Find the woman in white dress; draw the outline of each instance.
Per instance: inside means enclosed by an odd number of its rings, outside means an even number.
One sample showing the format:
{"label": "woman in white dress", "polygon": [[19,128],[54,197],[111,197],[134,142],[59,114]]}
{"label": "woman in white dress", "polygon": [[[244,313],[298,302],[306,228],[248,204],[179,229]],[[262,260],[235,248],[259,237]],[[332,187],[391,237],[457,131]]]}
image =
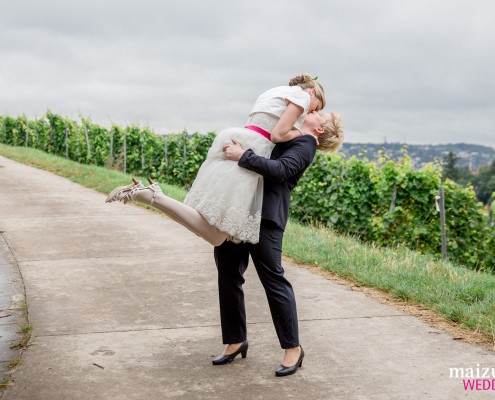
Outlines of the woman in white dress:
{"label": "woman in white dress", "polygon": [[[254,244],[258,242],[263,191],[263,179],[260,175],[238,166],[236,162],[224,159],[224,150],[228,144],[238,143],[245,149],[252,149],[258,156],[269,157],[275,143],[287,141],[305,133],[303,127],[304,119],[308,113],[320,111],[325,105],[324,91],[321,85],[309,75],[301,75],[291,79],[288,86],[276,87],[265,92],[258,97],[249,116],[247,125],[243,128],[229,128],[220,132],[215,139],[183,204],[165,195],[155,182],[146,187],[137,181],[130,185],[114,189],[107,197],[106,202],[119,201],[137,201],[152,205],[162,211],[170,217],[213,245],[218,246],[228,238],[234,241],[246,241]],[[327,117],[327,136],[333,135],[334,115]],[[340,142],[322,150],[332,151],[339,147]]]}

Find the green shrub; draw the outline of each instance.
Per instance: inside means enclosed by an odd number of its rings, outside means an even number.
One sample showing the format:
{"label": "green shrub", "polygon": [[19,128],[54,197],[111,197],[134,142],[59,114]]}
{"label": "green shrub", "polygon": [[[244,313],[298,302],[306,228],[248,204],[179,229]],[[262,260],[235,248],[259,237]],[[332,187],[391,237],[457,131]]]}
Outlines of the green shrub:
{"label": "green shrub", "polygon": [[[440,184],[445,186],[445,195],[447,234],[447,249],[449,257],[473,268],[495,271],[495,226],[489,223],[489,215],[477,200],[473,189],[463,187],[449,180],[442,182],[442,171],[438,165],[430,164],[418,170],[414,169],[405,150],[403,158],[398,163],[384,157],[376,163],[355,157],[346,159],[339,155],[326,155],[319,153],[294,190],[292,197],[291,217],[301,222],[323,224],[336,230],[382,246],[405,245],[411,249],[426,253],[441,254],[441,237],[439,216],[434,207]],[[16,146],[29,146],[86,164],[94,164],[124,171],[124,159],[127,173],[155,178],[173,185],[190,187],[215,137],[214,133],[203,134],[173,133],[161,138],[150,129],[133,126],[122,128],[116,125],[106,129],[84,118],[78,123],[48,111],[41,119],[29,120],[24,116],[13,118],[9,116],[0,117],[0,143]],[[127,151],[124,157],[124,137]]]}

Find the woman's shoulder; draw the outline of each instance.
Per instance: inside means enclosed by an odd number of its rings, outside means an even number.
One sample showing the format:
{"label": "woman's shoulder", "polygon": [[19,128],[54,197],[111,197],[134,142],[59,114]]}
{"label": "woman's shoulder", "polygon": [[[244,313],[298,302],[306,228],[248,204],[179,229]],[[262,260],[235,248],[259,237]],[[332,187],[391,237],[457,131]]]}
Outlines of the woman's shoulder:
{"label": "woman's shoulder", "polygon": [[263,98],[267,100],[270,99],[277,99],[283,101],[288,100],[300,106],[305,110],[309,106],[310,100],[310,96],[308,92],[304,91],[301,87],[297,86],[279,86],[274,88],[270,89],[260,96],[260,99]]}
{"label": "woman's shoulder", "polygon": [[315,150],[317,146],[317,139],[314,135],[308,134],[304,134],[302,135],[297,137],[289,141],[285,142],[278,143],[276,146],[280,146],[288,148],[296,148],[298,147],[308,149],[312,151],[313,147]]}
{"label": "woman's shoulder", "polygon": [[308,93],[303,90],[298,86],[279,86],[270,89],[261,94],[257,99],[250,113],[250,115],[257,112],[265,112],[280,117],[287,107],[287,100],[301,107],[304,111],[306,113],[310,103],[310,97]]}
{"label": "woman's shoulder", "polygon": [[317,137],[312,134],[306,133],[304,134],[303,134],[294,139],[294,140],[299,142],[300,143],[307,143],[311,145],[317,145],[318,141]]}
{"label": "woman's shoulder", "polygon": [[278,86],[267,90],[263,93],[273,95],[284,96],[288,94],[299,94],[301,93],[308,94],[304,91],[303,91],[301,87],[297,86]]}

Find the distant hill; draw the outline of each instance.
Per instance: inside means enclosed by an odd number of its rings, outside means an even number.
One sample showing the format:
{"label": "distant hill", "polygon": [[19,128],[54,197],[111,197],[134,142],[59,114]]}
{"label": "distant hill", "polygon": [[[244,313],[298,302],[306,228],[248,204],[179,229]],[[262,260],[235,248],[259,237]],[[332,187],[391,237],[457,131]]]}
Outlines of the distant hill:
{"label": "distant hill", "polygon": [[406,145],[407,151],[412,160],[414,168],[420,168],[430,162],[437,161],[441,161],[450,151],[456,154],[460,158],[457,164],[460,167],[465,166],[469,167],[471,171],[475,171],[482,165],[491,164],[495,158],[495,149],[491,147],[479,145],[462,143],[454,144],[424,145],[407,145],[400,143],[384,143],[380,144],[370,143],[344,143],[341,150],[347,158],[352,156],[365,157],[371,161],[376,161],[380,156],[379,151],[382,150],[393,159],[400,159],[402,156],[401,149]]}

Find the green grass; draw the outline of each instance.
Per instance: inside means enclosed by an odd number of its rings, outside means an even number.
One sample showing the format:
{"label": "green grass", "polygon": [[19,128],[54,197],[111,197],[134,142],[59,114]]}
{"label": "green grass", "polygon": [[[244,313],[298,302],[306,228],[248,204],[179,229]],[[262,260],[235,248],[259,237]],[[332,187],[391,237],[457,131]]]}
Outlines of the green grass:
{"label": "green grass", "polygon": [[[318,266],[339,276],[359,284],[379,289],[392,294],[395,298],[426,307],[451,320],[465,327],[482,332],[491,338],[495,337],[495,275],[475,271],[444,261],[440,261],[432,256],[419,254],[404,248],[386,249],[361,243],[356,239],[336,234],[328,229],[306,226],[290,222],[286,231],[284,243],[284,254],[300,263]],[[56,173],[82,185],[107,194],[116,186],[128,184],[131,176],[120,172],[99,167],[80,164],[33,149],[0,145],[0,154],[16,161]],[[162,184],[169,196],[181,201],[186,193],[184,189]]]}
{"label": "green grass", "polygon": [[361,243],[354,238],[338,235],[327,229],[300,225],[291,221],[285,235],[284,254],[303,264],[316,265],[339,276],[357,283],[382,290],[391,294],[396,298],[413,304],[425,306],[452,321],[457,322],[467,328],[481,331],[493,339],[495,332],[495,276],[489,273],[477,272],[450,262],[439,260],[432,256],[420,254],[405,248],[387,249]]}
{"label": "green grass", "polygon": [[23,325],[20,329],[20,333],[26,334],[31,332],[32,330],[32,326],[30,324],[27,324]]}
{"label": "green grass", "polygon": [[[132,175],[92,165],[81,164],[31,148],[19,147],[14,147],[0,144],[0,155],[4,156],[10,159],[41,169],[49,171],[69,179],[72,181],[104,193],[108,193],[117,186],[130,184]],[[186,194],[186,190],[178,187],[160,183],[162,187],[168,195],[178,200],[182,201]],[[134,176],[137,179],[146,182],[145,177]]]}
{"label": "green grass", "polygon": [[22,360],[20,358],[16,358],[16,359],[9,360],[7,364],[8,368],[12,369],[18,366],[22,363]]}
{"label": "green grass", "polygon": [[5,376],[1,382],[0,380],[0,390],[6,389],[12,385],[12,380],[10,376]]}

